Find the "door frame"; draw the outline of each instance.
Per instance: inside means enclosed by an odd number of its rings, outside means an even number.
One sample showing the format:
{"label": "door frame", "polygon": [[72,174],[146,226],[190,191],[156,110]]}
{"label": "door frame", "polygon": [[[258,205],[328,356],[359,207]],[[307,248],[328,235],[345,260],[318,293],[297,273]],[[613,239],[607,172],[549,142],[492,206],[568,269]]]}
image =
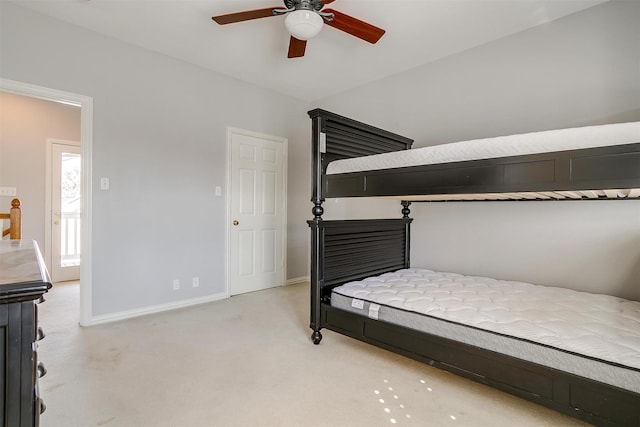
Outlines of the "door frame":
{"label": "door frame", "polygon": [[231,147],[232,141],[232,136],[236,134],[268,140],[283,144],[283,208],[282,212],[283,220],[282,242],[283,262],[282,266],[283,270],[283,278],[282,285],[286,285],[287,277],[287,189],[288,174],[287,176],[288,164],[288,139],[281,137],[266,134],[232,127],[227,127],[226,160],[226,177],[225,204],[226,208],[225,235],[225,297],[229,298],[231,294],[230,274],[231,252],[230,236],[232,228],[232,218],[231,211],[232,197],[231,193],[232,183],[232,151]]}
{"label": "door frame", "polygon": [[82,327],[92,324],[92,224],[92,184],[93,122],[93,98],[86,96],[7,79],[0,78],[0,90],[30,97],[78,106],[81,108],[81,124],[80,137],[82,169],[81,174],[81,179],[83,191],[83,198],[81,202],[82,219],[81,230],[82,259],[80,273],[80,305],[79,322]]}
{"label": "door frame", "polygon": [[[46,154],[45,177],[46,182],[45,199],[45,232],[44,253],[45,263],[50,270],[53,270],[52,255],[53,251],[52,244],[52,231],[53,231],[51,223],[52,219],[53,202],[52,197],[52,178],[53,144],[62,145],[73,146],[81,148],[81,142],[79,141],[64,140],[52,138],[47,138],[45,143],[46,145]],[[84,188],[81,186],[81,194],[84,195]],[[52,271],[49,271],[50,275],[53,276]]]}

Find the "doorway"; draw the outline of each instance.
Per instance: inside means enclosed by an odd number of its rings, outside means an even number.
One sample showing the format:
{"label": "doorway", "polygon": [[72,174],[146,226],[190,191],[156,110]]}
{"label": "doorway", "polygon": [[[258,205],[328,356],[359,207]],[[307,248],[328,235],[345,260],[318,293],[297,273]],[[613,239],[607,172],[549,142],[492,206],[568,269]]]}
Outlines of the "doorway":
{"label": "doorway", "polygon": [[228,283],[229,296],[284,285],[286,268],[286,237],[287,139],[236,129],[228,129],[228,167],[227,194],[228,218],[227,225]]}
{"label": "doorway", "polygon": [[0,90],[20,95],[52,101],[66,103],[79,106],[81,110],[80,134],[81,138],[81,179],[83,194],[80,204],[82,213],[81,234],[82,265],[80,269],[80,304],[79,323],[83,326],[93,324],[92,305],[92,270],[91,261],[92,243],[91,238],[92,208],[91,165],[93,141],[92,137],[93,115],[93,99],[86,96],[16,81],[0,78]]}
{"label": "doorway", "polygon": [[48,226],[46,230],[46,258],[50,271],[51,278],[53,282],[80,280],[81,239],[81,203],[82,199],[81,172],[81,151],[79,142],[47,139],[47,174],[46,197]]}

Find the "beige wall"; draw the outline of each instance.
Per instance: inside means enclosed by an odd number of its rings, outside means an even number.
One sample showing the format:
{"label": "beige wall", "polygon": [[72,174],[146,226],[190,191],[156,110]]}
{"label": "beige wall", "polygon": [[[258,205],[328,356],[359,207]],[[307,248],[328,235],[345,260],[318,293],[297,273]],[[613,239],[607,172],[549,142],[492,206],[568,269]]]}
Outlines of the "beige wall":
{"label": "beige wall", "polygon": [[[10,93],[0,92],[0,187],[16,187],[17,195],[22,204],[22,239],[36,239],[44,251],[45,213],[45,177],[46,140],[50,138],[54,139],[80,141],[80,108],[73,106],[27,97]],[[12,198],[0,196],[0,211],[7,212]]]}

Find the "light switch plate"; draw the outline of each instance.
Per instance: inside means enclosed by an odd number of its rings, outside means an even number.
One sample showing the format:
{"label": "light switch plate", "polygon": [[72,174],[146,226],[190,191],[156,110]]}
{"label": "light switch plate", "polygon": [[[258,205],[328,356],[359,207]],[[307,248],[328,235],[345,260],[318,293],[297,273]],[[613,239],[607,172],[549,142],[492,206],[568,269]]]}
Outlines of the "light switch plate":
{"label": "light switch plate", "polygon": [[110,183],[109,178],[105,177],[102,177],[100,180],[100,189],[103,190],[109,190],[110,186]]}

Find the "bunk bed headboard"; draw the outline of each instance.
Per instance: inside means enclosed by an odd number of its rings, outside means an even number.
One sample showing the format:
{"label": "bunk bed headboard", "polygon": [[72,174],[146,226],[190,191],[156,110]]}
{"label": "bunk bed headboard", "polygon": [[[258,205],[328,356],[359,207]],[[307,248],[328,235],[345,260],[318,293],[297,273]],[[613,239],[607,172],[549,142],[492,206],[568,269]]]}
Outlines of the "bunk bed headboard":
{"label": "bunk bed headboard", "polygon": [[320,109],[315,109],[307,112],[312,121],[313,172],[312,183],[312,200],[318,207],[324,199],[323,194],[323,176],[327,166],[333,160],[397,151],[411,148],[414,140]]}

